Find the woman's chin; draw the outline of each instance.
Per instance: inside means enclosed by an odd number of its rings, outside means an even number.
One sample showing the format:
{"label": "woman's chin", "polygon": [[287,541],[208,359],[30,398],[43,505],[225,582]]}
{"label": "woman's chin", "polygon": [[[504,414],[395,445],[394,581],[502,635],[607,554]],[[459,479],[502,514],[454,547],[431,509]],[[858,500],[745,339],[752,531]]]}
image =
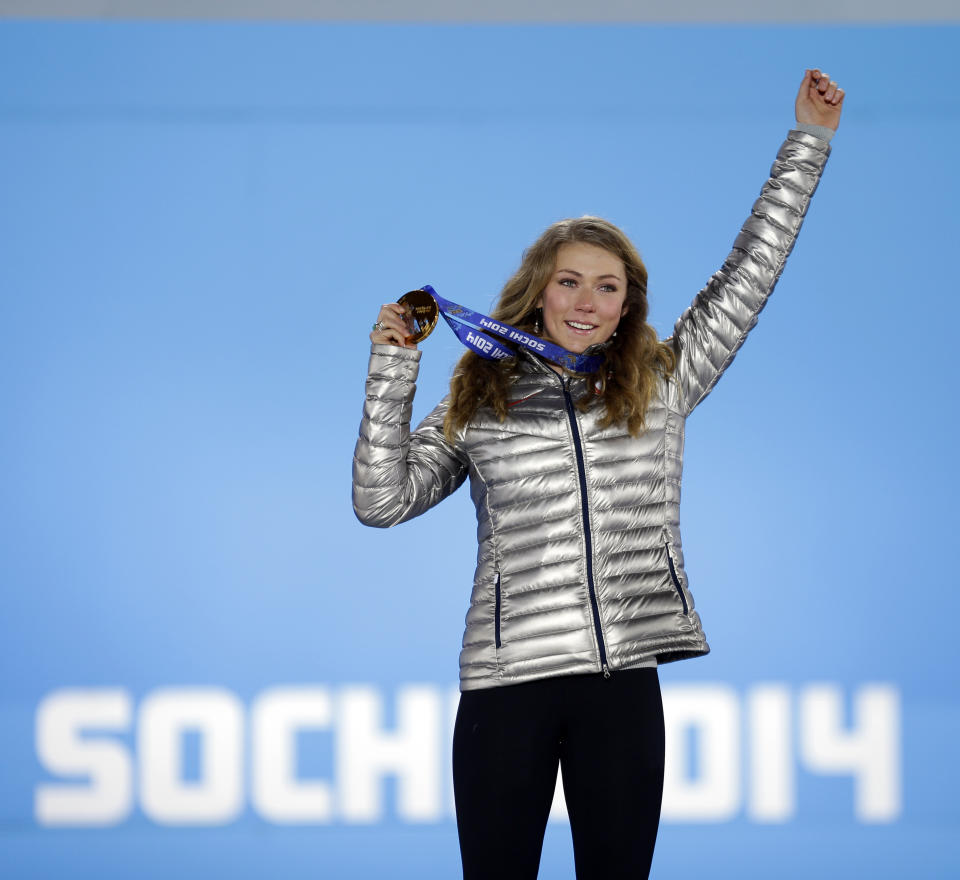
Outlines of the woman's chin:
{"label": "woman's chin", "polygon": [[598,334],[591,334],[588,336],[583,336],[572,334],[568,334],[563,347],[570,351],[578,354],[583,352],[590,347],[607,341]]}

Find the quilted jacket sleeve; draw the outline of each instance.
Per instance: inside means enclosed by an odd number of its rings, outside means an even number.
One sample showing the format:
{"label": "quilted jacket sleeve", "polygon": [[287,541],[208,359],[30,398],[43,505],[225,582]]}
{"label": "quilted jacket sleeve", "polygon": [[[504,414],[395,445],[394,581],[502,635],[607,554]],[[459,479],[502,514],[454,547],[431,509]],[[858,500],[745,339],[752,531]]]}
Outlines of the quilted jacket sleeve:
{"label": "quilted jacket sleeve", "polygon": [[676,377],[679,388],[681,409],[687,415],[705,398],[732,360],[756,321],[775,285],[796,239],[810,200],[817,186],[830,151],[828,143],[805,132],[792,129],[780,149],[770,175],[740,232],[727,259],[676,323],[672,339],[678,358]]}
{"label": "quilted jacket sleeve", "polygon": [[363,415],[353,461],[353,504],[356,515],[366,526],[389,527],[415,517],[441,501],[461,485],[467,474],[467,465],[443,436],[443,422],[448,401],[443,400],[411,434],[409,426],[421,351],[376,344],[371,347]]}

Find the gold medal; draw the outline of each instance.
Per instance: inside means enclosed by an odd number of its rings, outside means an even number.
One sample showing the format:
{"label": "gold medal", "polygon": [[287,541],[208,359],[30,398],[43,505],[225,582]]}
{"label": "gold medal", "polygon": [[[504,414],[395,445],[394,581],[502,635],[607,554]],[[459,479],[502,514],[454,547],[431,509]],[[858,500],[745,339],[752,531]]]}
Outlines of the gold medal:
{"label": "gold medal", "polygon": [[409,292],[400,297],[398,303],[406,307],[406,320],[412,331],[412,335],[406,339],[406,343],[417,343],[428,337],[435,327],[439,316],[439,310],[436,300],[424,290],[418,289]]}

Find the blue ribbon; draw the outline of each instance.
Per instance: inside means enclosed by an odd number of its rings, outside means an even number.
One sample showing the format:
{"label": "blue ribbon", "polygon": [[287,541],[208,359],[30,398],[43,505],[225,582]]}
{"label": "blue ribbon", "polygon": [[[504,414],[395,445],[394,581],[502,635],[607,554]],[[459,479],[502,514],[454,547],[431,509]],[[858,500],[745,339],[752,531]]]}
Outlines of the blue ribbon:
{"label": "blue ribbon", "polygon": [[555,344],[443,298],[428,284],[421,288],[434,298],[444,319],[463,344],[480,356],[489,359],[501,359],[515,356],[515,352],[488,334],[493,334],[523,347],[560,366],[577,373],[592,373],[602,365],[605,359],[603,355],[588,355],[574,353]]}

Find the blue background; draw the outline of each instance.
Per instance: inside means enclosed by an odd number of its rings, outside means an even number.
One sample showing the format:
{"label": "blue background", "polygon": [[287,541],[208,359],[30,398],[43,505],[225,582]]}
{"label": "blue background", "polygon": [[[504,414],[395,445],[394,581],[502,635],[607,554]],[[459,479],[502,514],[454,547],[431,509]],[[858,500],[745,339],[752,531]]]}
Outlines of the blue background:
{"label": "blue background", "polygon": [[[689,423],[682,514],[687,569],[713,654],[661,669],[661,683],[724,682],[741,693],[756,682],[833,682],[849,694],[866,682],[892,682],[902,695],[904,811],[891,825],[863,826],[853,816],[850,779],[800,776],[798,815],[785,825],[672,823],[662,827],[652,877],[956,876],[959,869],[957,641],[955,365],[960,37],[957,28],[541,27],[3,22],[0,26],[0,409],[0,865],[10,877],[197,877],[228,870],[234,876],[455,877],[459,862],[453,821],[418,827],[389,816],[374,826],[275,827],[248,809],[236,823],[216,829],[158,828],[137,811],[116,828],[53,830],[33,820],[34,787],[51,779],[34,755],[34,710],[57,687],[124,687],[136,700],[160,686],[216,685],[245,701],[277,683],[374,683],[387,697],[407,682],[453,685],[475,554],[473,509],[464,490],[418,521],[384,533],[359,526],[350,509],[350,461],[359,420],[370,327],[380,304],[428,281],[446,296],[481,310],[490,305],[528,244],[555,218],[591,213],[613,219],[635,240],[650,269],[651,320],[662,336],[724,257],[793,118],[793,99],[805,66],[821,65],[850,95],[823,182],[777,292],[735,364]],[[443,326],[424,346],[415,419],[441,398],[460,345]],[[541,877],[573,877],[568,829],[555,823],[548,832]]]}

